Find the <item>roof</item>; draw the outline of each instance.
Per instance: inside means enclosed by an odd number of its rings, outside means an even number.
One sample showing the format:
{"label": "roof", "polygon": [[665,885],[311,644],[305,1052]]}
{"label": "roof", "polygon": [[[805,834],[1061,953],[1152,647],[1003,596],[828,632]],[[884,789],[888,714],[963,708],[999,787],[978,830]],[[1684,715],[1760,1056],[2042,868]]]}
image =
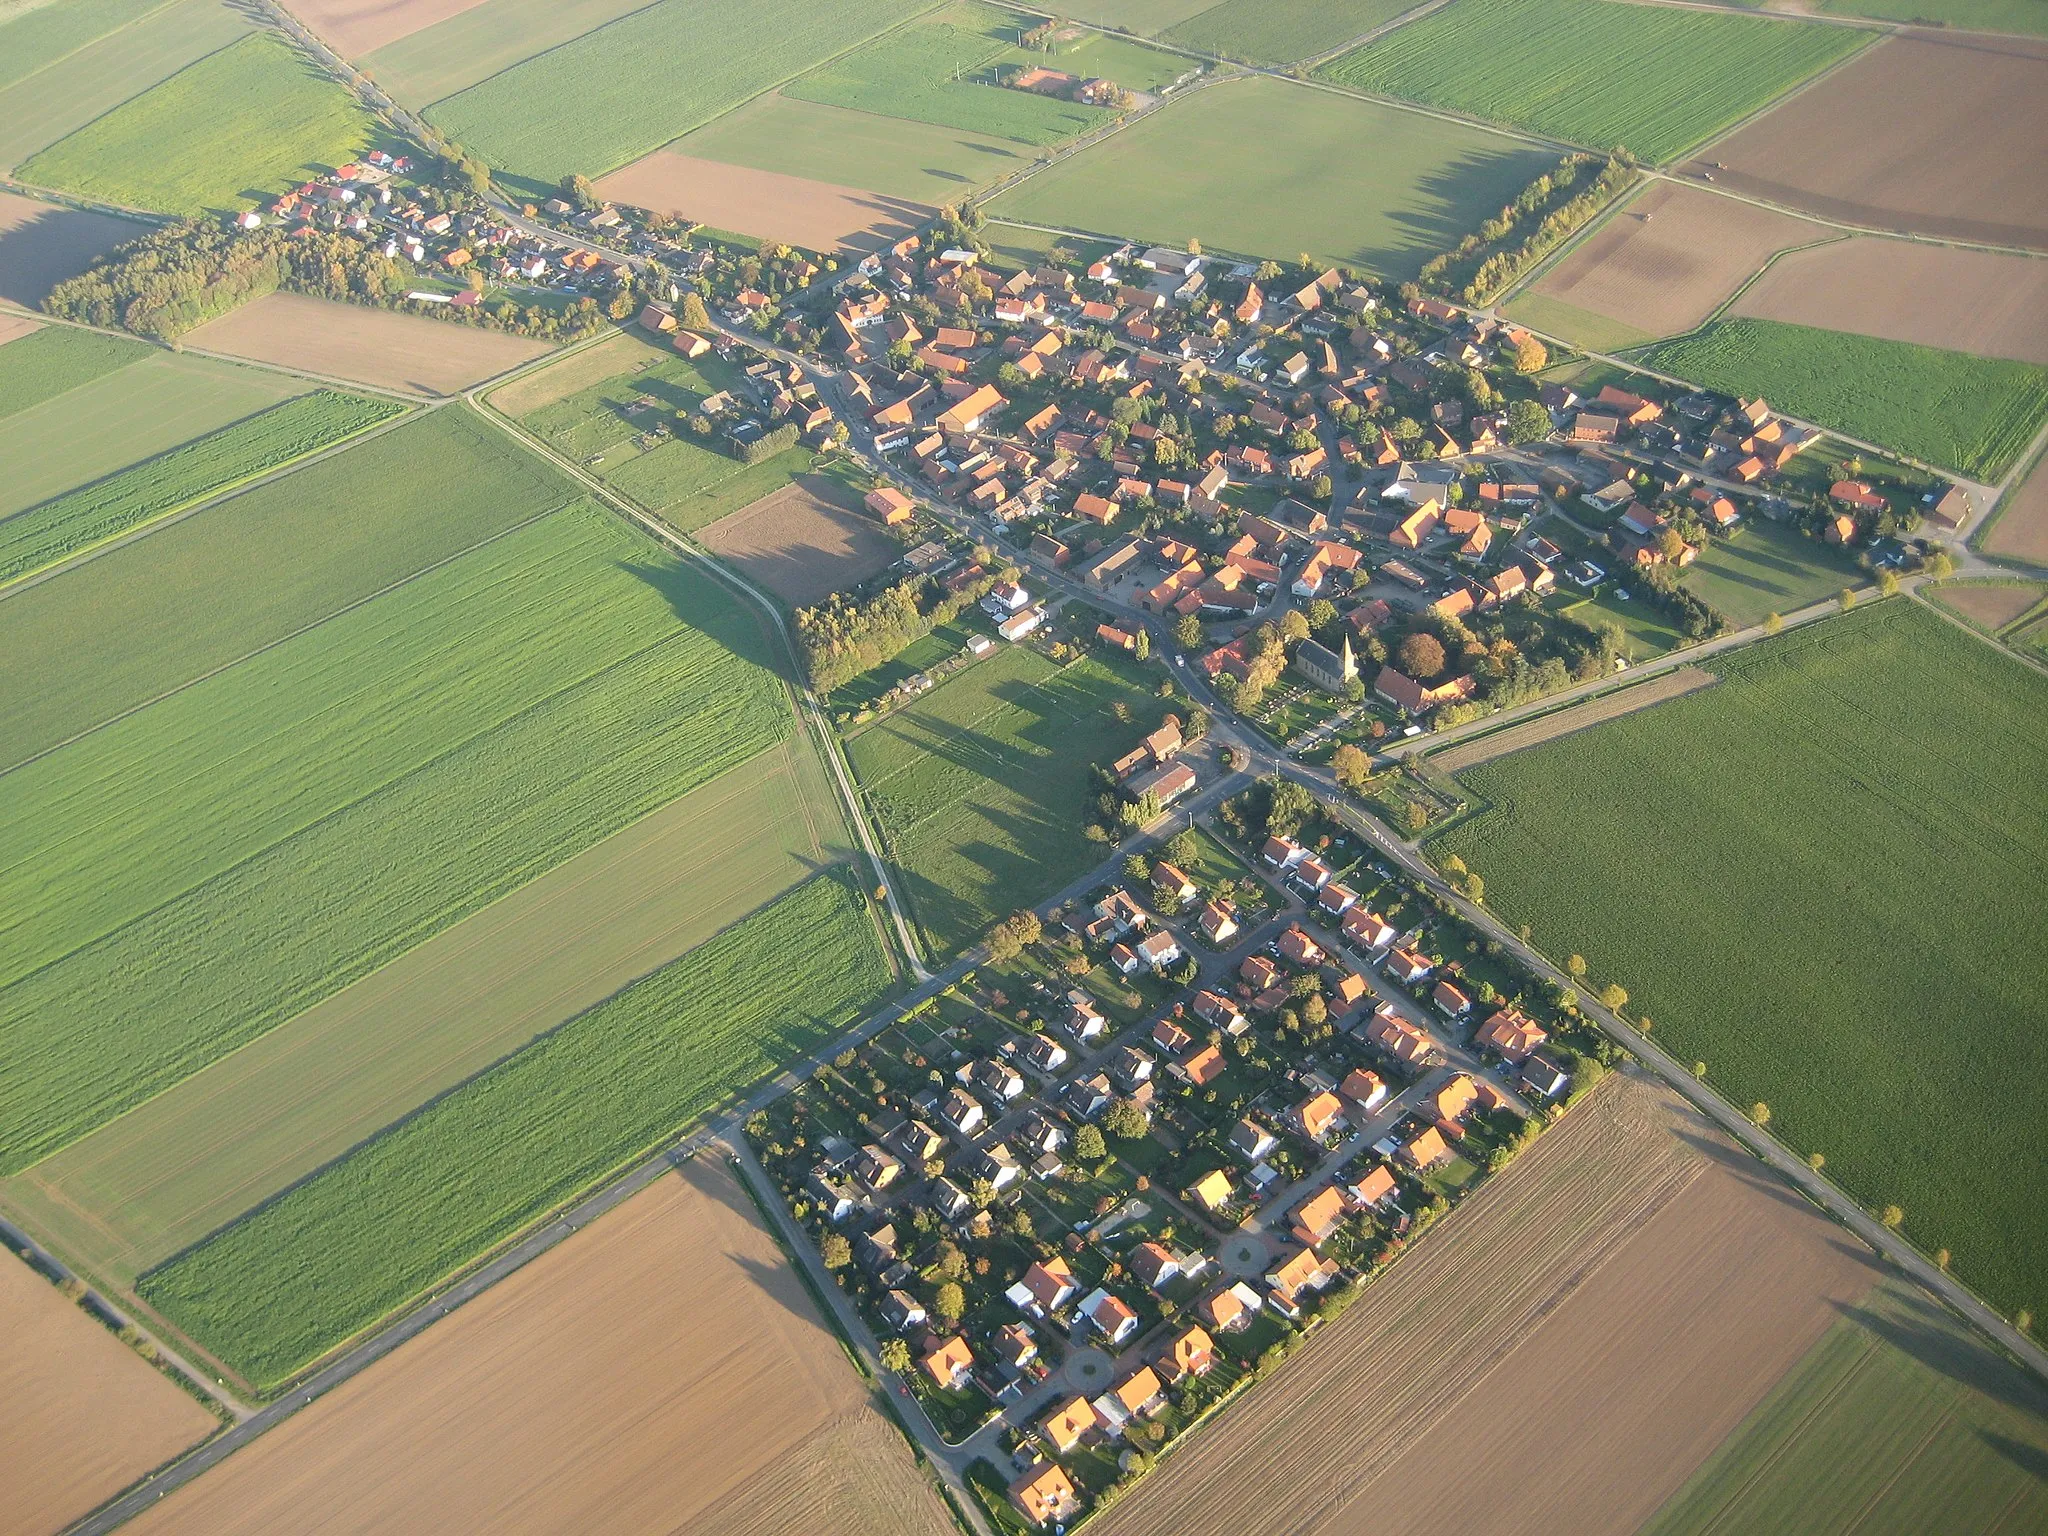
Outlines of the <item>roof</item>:
{"label": "roof", "polygon": [[1226,1069],[1226,1063],[1222,1053],[1216,1046],[1210,1045],[1191,1056],[1183,1063],[1182,1069],[1190,1081],[1196,1086],[1205,1086],[1222,1075]]}
{"label": "roof", "polygon": [[1206,1330],[1195,1324],[1191,1324],[1172,1339],[1164,1352],[1164,1357],[1169,1358],[1180,1371],[1199,1373],[1207,1368],[1214,1351],[1213,1340]]}
{"label": "roof", "polygon": [[1077,1396],[1059,1406],[1041,1422],[1041,1427],[1059,1452],[1065,1453],[1096,1426],[1096,1415],[1086,1400]]}
{"label": "roof", "polygon": [[928,1352],[919,1364],[939,1386],[949,1387],[959,1372],[972,1367],[974,1356],[963,1338],[956,1334]]}
{"label": "roof", "polygon": [[1057,1462],[1046,1462],[1032,1468],[1010,1485],[1008,1492],[1033,1523],[1044,1524],[1071,1512],[1077,1501],[1076,1489],[1068,1474]]}
{"label": "roof", "polygon": [[1311,1096],[1298,1107],[1297,1115],[1306,1131],[1313,1136],[1319,1136],[1342,1112],[1342,1103],[1333,1093],[1321,1092]]}
{"label": "roof", "polygon": [[1205,1175],[1190,1186],[1190,1193],[1205,1205],[1212,1209],[1228,1202],[1232,1196],[1233,1187],[1226,1171],[1217,1169]]}
{"label": "roof", "polygon": [[1409,1141],[1403,1149],[1404,1154],[1415,1167],[1426,1168],[1451,1157],[1450,1148],[1439,1131],[1432,1126],[1425,1129]]}
{"label": "roof", "polygon": [[1297,1231],[1310,1233],[1313,1241],[1319,1241],[1336,1228],[1346,1214],[1346,1203],[1340,1190],[1332,1184],[1295,1208],[1293,1216]]}
{"label": "roof", "polygon": [[1158,1398],[1164,1391],[1163,1385],[1155,1371],[1149,1366],[1140,1369],[1114,1390],[1115,1397],[1129,1413],[1137,1413]]}

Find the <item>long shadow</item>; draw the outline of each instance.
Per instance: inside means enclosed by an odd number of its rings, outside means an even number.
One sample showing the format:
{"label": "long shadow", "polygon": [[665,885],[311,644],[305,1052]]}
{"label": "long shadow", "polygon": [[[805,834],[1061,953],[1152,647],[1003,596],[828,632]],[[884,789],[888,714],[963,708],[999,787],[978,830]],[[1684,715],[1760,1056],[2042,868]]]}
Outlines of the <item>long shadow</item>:
{"label": "long shadow", "polygon": [[37,311],[56,284],[83,271],[93,260],[120,245],[143,237],[155,226],[110,215],[50,207],[12,228],[0,229],[0,298]]}
{"label": "long shadow", "polygon": [[2048,1452],[2035,1445],[1992,1432],[1979,1430],[1979,1436],[1984,1442],[2037,1481],[2048,1483]]}
{"label": "long shadow", "polygon": [[1955,1383],[1981,1393],[2004,1406],[2038,1418],[2048,1428],[2048,1389],[1990,1348],[1930,1298],[1901,1286],[1887,1289],[1892,1311],[1839,1301],[1832,1303],[1839,1314],[1924,1366]]}
{"label": "long shadow", "polygon": [[664,597],[678,621],[714,640],[737,656],[769,670],[786,681],[795,681],[784,648],[772,643],[765,625],[742,597],[731,592],[692,561],[680,558],[672,563],[620,562],[620,568],[650,585]]}

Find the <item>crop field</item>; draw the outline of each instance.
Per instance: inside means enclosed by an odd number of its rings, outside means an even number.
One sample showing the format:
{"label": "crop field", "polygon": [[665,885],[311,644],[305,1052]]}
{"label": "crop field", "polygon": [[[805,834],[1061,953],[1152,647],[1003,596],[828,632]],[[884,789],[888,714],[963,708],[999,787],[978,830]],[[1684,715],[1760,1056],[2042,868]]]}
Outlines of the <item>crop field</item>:
{"label": "crop field", "polygon": [[[1180,245],[1193,236],[1213,250],[1290,260],[1301,250],[1393,280],[1407,280],[1431,256],[1461,239],[1551,163],[1547,153],[1492,133],[1261,76],[1197,92],[995,199],[988,211],[998,217]],[[1341,146],[1371,146],[1371,154],[1332,153]]]}
{"label": "crop field", "polygon": [[1845,1315],[1688,1485],[1644,1529],[1644,1536],[1705,1536],[1708,1532],[1738,1530],[1762,1536],[1899,1536],[1938,1530],[1946,1536],[1986,1536],[2048,1527],[2048,1397],[2037,1379],[1997,1355],[1924,1294],[1895,1282],[1879,1287]]}
{"label": "crop field", "polygon": [[1661,343],[1644,353],[1645,364],[1709,388],[1746,397],[1762,396],[1781,411],[1982,481],[2000,478],[2048,419],[2048,368],[1768,320],[1737,318],[1716,321],[1697,333]]}
{"label": "crop field", "polygon": [[177,1385],[163,1376],[11,1252],[0,1252],[0,1333],[9,1343],[0,1354],[0,1466],[7,1483],[6,1529],[22,1533],[60,1531],[151,1469],[209,1435],[218,1425],[211,1414]]}
{"label": "crop field", "polygon": [[479,5],[484,0],[295,0],[289,10],[345,59],[357,59]]}
{"label": "crop field", "polygon": [[42,4],[0,24],[0,90],[7,87],[108,34],[143,17],[161,5],[164,0],[73,0],[67,4]]}
{"label": "crop field", "polygon": [[[250,34],[248,17],[223,0],[177,0],[48,63],[0,90],[0,168],[11,168],[205,56]],[[26,22],[41,14],[56,18],[76,8],[58,2],[21,19]]]}
{"label": "crop field", "polygon": [[552,343],[409,314],[279,291],[250,302],[185,334],[181,344],[321,375],[372,385],[435,395],[450,395],[549,353]]}
{"label": "crop field", "polygon": [[361,1530],[703,1530],[726,1536],[952,1536],[954,1524],[818,1313],[809,1293],[727,1167],[705,1156],[663,1177],[337,1390],[328,1393],[138,1519],[139,1536],[261,1536],[292,1527],[308,1509],[343,1509]]}
{"label": "crop field", "polygon": [[1707,1062],[1710,1082],[1736,1104],[1768,1103],[1772,1132],[1800,1151],[1822,1151],[1829,1175],[1869,1205],[1901,1205],[1907,1231],[1925,1250],[1950,1249],[1956,1272],[2003,1308],[2038,1307],[2048,1298],[2048,1227],[2033,1193],[2048,1102],[2048,1044],[2037,978],[2048,964],[2048,941],[2037,927],[2000,918],[2048,895],[2048,815],[2037,789],[2048,769],[2048,681],[1919,605],[1894,599],[1716,658],[1721,685],[1467,772],[1462,781],[1492,808],[1437,838],[1433,853],[1460,855],[1487,880],[1488,901],[1508,922],[1526,922],[1547,954],[1582,953],[1596,982],[1617,979],[1677,1056]]}
{"label": "crop field", "polygon": [[1172,26],[1164,35],[1166,42],[1246,62],[1282,65],[1314,56],[1349,42],[1413,8],[1420,0],[1225,0]]}
{"label": "crop field", "polygon": [[1214,0],[1084,0],[1078,7],[1069,7],[1066,13],[1083,21],[1127,31],[1143,36],[1156,36],[1170,27],[1207,9]]}
{"label": "crop field", "polygon": [[1818,9],[1823,12],[1905,22],[1936,21],[1967,29],[2048,35],[2048,11],[2035,0],[1819,0]]}
{"label": "crop field", "polygon": [[0,348],[0,421],[150,356],[153,349],[139,342],[66,327],[45,326]]}
{"label": "crop field", "polygon": [[321,391],[292,399],[111,476],[0,520],[0,586],[347,439],[402,414],[406,408],[395,401]]}
{"label": "crop field", "polygon": [[2048,467],[2048,455],[2036,461],[2019,482],[2009,489],[1996,510],[1994,518],[1975,541],[1987,554],[2048,564]]}
{"label": "crop field", "polygon": [[55,284],[83,270],[95,258],[143,233],[144,225],[125,217],[79,210],[0,191],[0,300],[37,310]]}
{"label": "crop field", "polygon": [[777,492],[700,529],[702,544],[735,566],[747,579],[771,592],[793,608],[807,606],[880,573],[901,557],[904,545],[888,533],[871,514],[853,508],[858,502],[837,482],[820,475],[803,475]]}
{"label": "crop field", "polygon": [[380,48],[358,61],[395,100],[417,109],[453,95],[542,52],[570,42],[625,15],[643,9],[649,0],[487,0]]}
{"label": "crop field", "polygon": [[[1609,1085],[1431,1232],[1282,1367],[1098,1521],[1109,1536],[1312,1533],[1323,1536],[1374,1529],[1407,1490],[1428,1489],[1431,1528],[1458,1533],[1509,1530],[1541,1536],[1630,1536],[1800,1357],[1877,1275],[1816,1213],[1763,1176],[1663,1086],[1625,1079]],[[1545,1497],[1529,1497],[1531,1458],[1543,1465]]]}
{"label": "crop field", "polygon": [[827,7],[796,0],[758,0],[741,13],[715,0],[665,0],[516,66],[436,105],[427,115],[437,127],[490,162],[536,182],[553,182],[574,171],[596,176],[638,157],[914,13],[925,0],[841,0]]}
{"label": "crop field", "polygon": [[[1059,668],[1034,651],[1015,646],[965,671],[917,701],[856,733],[848,742],[848,757],[884,831],[885,847],[902,875],[916,919],[935,952],[949,953],[975,940],[993,921],[1017,907],[1034,903],[1102,859],[1101,848],[1081,834],[1095,793],[1090,765],[1118,757],[1159,720],[1160,703],[1150,692],[1092,657]],[[1118,701],[1130,707],[1130,723],[1118,722],[1111,711]]]}
{"label": "crop field", "polygon": [[742,1088],[826,1043],[886,986],[890,973],[862,899],[835,875],[820,875],[697,949],[565,1024],[138,1282],[143,1297],[252,1383],[273,1385]]}
{"label": "crop field", "polygon": [[1715,538],[1681,580],[1683,586],[1742,626],[1762,622],[1770,612],[1782,615],[1838,594],[1845,586],[1861,586],[1867,578],[1853,560],[1835,548],[1753,515],[1726,538]]}
{"label": "crop field", "polygon": [[852,857],[824,765],[806,740],[794,736],[622,830],[1,1186],[0,1201],[89,1270],[121,1287],[532,1039],[680,956],[828,864]]}
{"label": "crop field", "polygon": [[1323,66],[1319,72],[1340,84],[1515,125],[1557,139],[1604,149],[1624,146],[1648,163],[1661,164],[1761,108],[1806,78],[1869,43],[1871,34],[1849,28],[1770,20],[1723,12],[1616,3],[1612,0],[1455,0],[1451,5]]}

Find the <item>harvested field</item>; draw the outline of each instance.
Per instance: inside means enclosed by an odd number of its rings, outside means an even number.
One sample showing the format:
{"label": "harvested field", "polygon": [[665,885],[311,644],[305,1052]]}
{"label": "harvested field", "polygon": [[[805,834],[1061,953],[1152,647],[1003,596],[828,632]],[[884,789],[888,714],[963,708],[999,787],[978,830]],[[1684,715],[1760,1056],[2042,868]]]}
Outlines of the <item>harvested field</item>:
{"label": "harvested field", "polygon": [[1783,256],[1735,303],[1732,313],[2000,358],[2048,365],[2048,261],[2016,255],[1953,248],[1879,237],[1859,237]]}
{"label": "harvested field", "polygon": [[1591,701],[1502,730],[1432,755],[1431,765],[1449,774],[1653,705],[1715,683],[1719,679],[1703,669],[1687,665],[1647,682],[1618,690]]}
{"label": "harvested field", "polygon": [[12,1253],[0,1253],[0,1336],[8,1341],[0,1356],[0,1486],[7,1490],[0,1524],[13,1533],[56,1532],[216,1428],[216,1420],[199,1403],[147,1364]]}
{"label": "harvested field", "polygon": [[1827,228],[1778,212],[1665,180],[1649,185],[1532,285],[1535,293],[1618,322],[1655,338],[1689,330],[1704,322],[1769,256],[1783,248],[1831,236]]}
{"label": "harvested field", "polygon": [[794,608],[813,605],[833,592],[858,584],[888,567],[901,555],[903,546],[883,529],[872,515],[850,508],[851,497],[839,482],[806,473],[781,490],[698,531],[701,542]]}
{"label": "harvested field", "polygon": [[2048,467],[2048,455],[2036,461],[2020,483],[2008,489],[1990,525],[1975,542],[1987,554],[2048,565]]}
{"label": "harvested field", "polygon": [[2048,138],[2048,42],[1906,33],[1886,40],[1780,107],[1707,148],[1690,167],[1714,169],[1718,182],[1736,191],[1847,222],[1986,243],[2048,248],[2048,163],[2038,149]]}
{"label": "harvested field", "polygon": [[2048,595],[2048,585],[2028,582],[1969,581],[1941,584],[1922,593],[1938,605],[1985,631],[1994,634],[2022,616]]}
{"label": "harvested field", "polygon": [[40,322],[30,316],[0,310],[0,345],[36,330],[40,327]]}
{"label": "harvested field", "polygon": [[289,10],[345,59],[355,59],[482,4],[484,0],[292,0]]}
{"label": "harvested field", "polygon": [[660,149],[598,181],[599,197],[690,218],[723,229],[820,251],[839,249],[869,251],[893,244],[932,215],[932,207],[862,190],[765,170],[744,168]]}
{"label": "harvested field", "polygon": [[[1879,1274],[1809,1206],[1766,1177],[1664,1086],[1620,1078],[1461,1209],[1247,1400],[1201,1434],[1098,1522],[1105,1536],[1295,1533],[1336,1536],[1384,1528],[1385,1512],[1414,1489],[1427,1489],[1433,1531],[1633,1534]],[[1545,1497],[1529,1497],[1530,1466],[1544,1468]]]}
{"label": "harvested field", "polygon": [[55,284],[84,270],[94,258],[147,232],[147,225],[109,214],[82,212],[0,190],[0,300],[37,309]]}
{"label": "harvested field", "polygon": [[794,1536],[826,1530],[851,1536],[950,1536],[953,1526],[895,1430],[877,1410],[745,1194],[723,1165],[702,1159],[663,1179],[159,1505],[130,1528],[144,1536],[254,1536],[303,1525],[306,1510],[321,1510],[327,1533],[436,1529],[515,1533],[578,1530],[716,1531],[722,1536]]}
{"label": "harvested field", "polygon": [[183,345],[371,385],[449,396],[551,351],[548,343],[402,313],[277,291],[185,334]]}

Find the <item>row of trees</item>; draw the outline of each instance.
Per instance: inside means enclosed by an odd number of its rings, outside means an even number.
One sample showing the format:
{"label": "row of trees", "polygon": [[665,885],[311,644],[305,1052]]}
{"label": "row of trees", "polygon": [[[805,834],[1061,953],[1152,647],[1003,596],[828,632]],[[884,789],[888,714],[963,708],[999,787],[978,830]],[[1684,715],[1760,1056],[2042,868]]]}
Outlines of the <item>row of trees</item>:
{"label": "row of trees", "polygon": [[985,573],[957,593],[938,595],[928,579],[918,575],[893,584],[867,601],[850,600],[842,593],[833,593],[822,606],[798,610],[797,639],[812,688],[826,694],[901,652],[906,647],[952,619],[987,592],[1000,579],[1014,579],[1014,566],[996,574]]}
{"label": "row of trees", "polygon": [[[1554,169],[1531,182],[1518,197],[1449,252],[1439,254],[1423,266],[1416,279],[1422,288],[1438,293],[1454,292],[1467,303],[1479,303],[1500,291],[1573,234],[1630,181],[1636,165],[1625,151],[1618,151],[1608,158],[1591,185],[1561,203],[1555,200],[1576,186],[1597,157],[1586,153],[1567,154]],[[1512,245],[1506,243],[1519,229],[1528,231]],[[1471,273],[1461,285],[1456,274],[1469,268]]]}

